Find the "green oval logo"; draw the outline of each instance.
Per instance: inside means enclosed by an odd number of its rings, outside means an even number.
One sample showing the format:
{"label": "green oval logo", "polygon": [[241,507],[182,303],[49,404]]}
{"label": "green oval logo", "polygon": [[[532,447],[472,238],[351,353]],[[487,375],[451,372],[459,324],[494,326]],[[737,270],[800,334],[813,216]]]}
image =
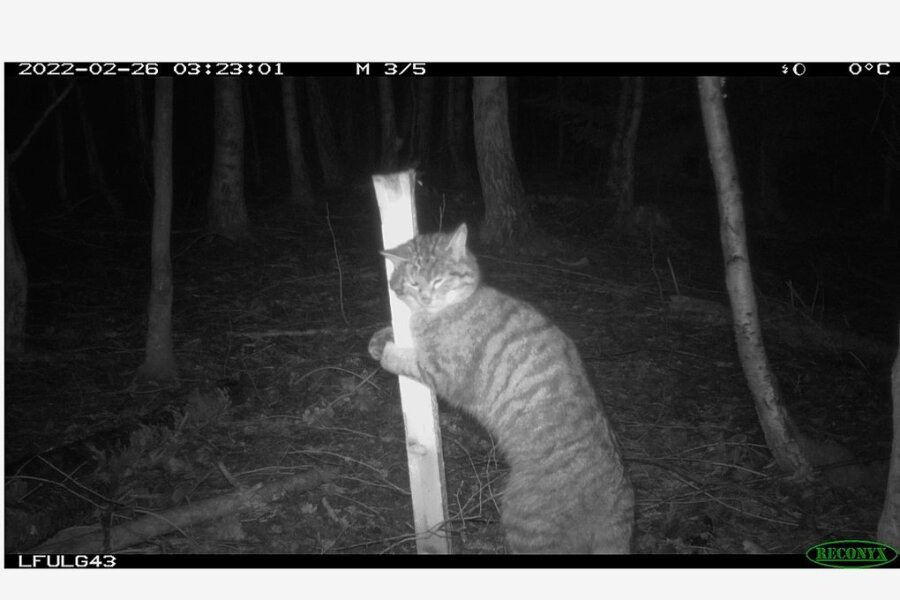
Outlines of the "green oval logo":
{"label": "green oval logo", "polygon": [[818,565],[836,568],[869,568],[887,565],[897,558],[898,552],[888,545],[877,542],[865,540],[837,540],[818,544],[809,548],[805,554],[810,561]]}

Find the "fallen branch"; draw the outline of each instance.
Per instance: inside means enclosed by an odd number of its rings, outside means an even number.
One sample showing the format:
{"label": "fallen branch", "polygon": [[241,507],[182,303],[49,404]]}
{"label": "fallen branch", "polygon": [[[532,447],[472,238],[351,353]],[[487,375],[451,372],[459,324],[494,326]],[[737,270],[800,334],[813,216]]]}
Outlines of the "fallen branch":
{"label": "fallen branch", "polygon": [[152,513],[109,529],[108,548],[104,543],[104,533],[100,527],[83,527],[69,528],[58,533],[54,537],[28,552],[35,554],[88,554],[114,552],[154,538],[204,522],[214,520],[235,512],[261,509],[270,503],[282,499],[287,493],[310,490],[334,477],[330,472],[308,471],[283,480],[245,489],[156,513]]}
{"label": "fallen branch", "polygon": [[350,329],[342,328],[320,328],[318,329],[296,330],[273,330],[261,332],[248,332],[232,331],[228,332],[229,336],[245,337],[253,339],[260,339],[274,337],[300,337],[325,334],[332,335],[338,333],[348,332]]}

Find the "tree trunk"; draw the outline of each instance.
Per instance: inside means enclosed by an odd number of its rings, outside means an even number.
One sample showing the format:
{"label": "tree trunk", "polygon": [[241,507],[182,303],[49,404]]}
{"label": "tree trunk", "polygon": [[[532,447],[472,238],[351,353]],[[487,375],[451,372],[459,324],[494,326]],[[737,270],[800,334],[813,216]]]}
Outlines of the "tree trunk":
{"label": "tree trunk", "polygon": [[93,186],[94,190],[102,197],[109,207],[114,219],[119,222],[124,219],[124,211],[121,203],[111,190],[106,179],[105,174],[94,137],[93,129],[90,123],[89,116],[82,86],[76,86],[75,89],[84,143],[83,151],[86,161],[89,180]]}
{"label": "tree trunk", "polygon": [[306,78],[306,86],[314,134],[325,187],[330,190],[338,189],[344,184],[345,180],[341,158],[336,142],[333,123],[327,107],[327,103],[321,83],[317,78]]}
{"label": "tree trunk", "polygon": [[361,145],[359,136],[360,130],[358,123],[361,117],[359,113],[357,96],[358,82],[348,77],[341,80],[341,101],[340,142],[345,151],[344,153],[349,165],[358,165],[362,159]]}
{"label": "tree trunk", "polygon": [[262,161],[260,149],[258,130],[252,98],[250,86],[243,86],[242,93],[243,106],[244,106],[246,138],[249,137],[249,155],[245,160],[245,174],[249,173],[251,185],[251,189],[262,181]]}
{"label": "tree trunk", "polygon": [[381,132],[381,150],[380,167],[383,173],[393,172],[397,167],[399,160],[400,139],[397,128],[391,78],[387,77],[381,77],[377,79],[379,95]]}
{"label": "tree trunk", "polygon": [[412,159],[414,163],[422,167],[428,163],[430,156],[431,136],[434,101],[434,78],[425,77],[416,80],[417,86],[417,100]]}
{"label": "tree trunk", "polygon": [[145,360],[138,372],[139,377],[148,380],[161,381],[174,379],[177,375],[172,338],[172,320],[173,278],[170,251],[171,223],[173,195],[172,160],[173,130],[173,79],[169,77],[155,78],[155,117],[153,137],[154,200],[151,246],[151,286],[148,303],[148,330],[145,351]]}
{"label": "tree trunk", "polygon": [[511,138],[515,140],[519,140],[518,133],[520,108],[521,100],[519,92],[520,86],[520,79],[516,77],[507,77],[507,84],[508,110],[508,119]]}
{"label": "tree trunk", "polygon": [[637,135],[641,118],[643,102],[643,77],[623,77],[617,114],[617,132],[611,148],[611,162],[607,186],[607,194],[616,201],[616,221],[618,228],[627,227],[634,208],[634,161]]}
{"label": "tree trunk", "polygon": [[364,155],[360,158],[366,170],[374,172],[380,169],[381,150],[380,127],[380,102],[377,78],[373,79],[368,79],[362,83],[362,107],[357,109],[361,111],[360,116],[360,125],[357,138]]}
{"label": "tree trunk", "polygon": [[[883,510],[878,524],[877,537],[878,541],[889,545],[896,549],[900,548],[900,343],[898,343],[898,350],[891,373],[891,385],[893,405],[893,439],[887,485]],[[897,333],[900,334],[900,326]]]}
{"label": "tree trunk", "polygon": [[145,107],[145,84],[146,80],[141,77],[135,77],[130,80],[132,84],[132,90],[134,97],[134,104],[133,108],[135,115],[134,122],[136,126],[136,132],[140,165],[139,172],[141,180],[148,193],[152,193],[149,173],[152,171],[152,161],[149,156],[149,151],[151,144],[147,123]]}
{"label": "tree trunk", "polygon": [[466,125],[467,115],[466,106],[467,102],[466,81],[465,77],[450,77],[447,81],[448,88],[445,107],[447,140],[453,183],[458,187],[467,187],[475,180],[466,159],[467,130]]}
{"label": "tree trunk", "polygon": [[398,81],[399,85],[394,87],[394,91],[400,90],[400,94],[394,93],[395,116],[397,122],[398,152],[398,157],[400,164],[411,161],[410,155],[413,149],[414,122],[416,98],[413,82],[407,79]]}
{"label": "tree trunk", "polygon": [[290,178],[290,203],[309,210],[313,204],[313,197],[306,163],[304,159],[295,81],[293,77],[282,77],[281,85],[284,115],[284,124],[286,139]]}
{"label": "tree trunk", "polygon": [[882,186],[882,219],[886,222],[890,222],[896,214],[894,195],[894,181],[895,177],[894,170],[894,166],[889,157],[885,154],[884,161],[884,174]]}
{"label": "tree trunk", "polygon": [[209,224],[211,232],[233,240],[239,239],[247,235],[248,223],[244,195],[244,122],[241,91],[241,79],[236,77],[221,77],[214,80],[214,152],[208,203]]}
{"label": "tree trunk", "polygon": [[70,81],[66,86],[52,101],[37,120],[23,140],[12,150],[6,152],[4,176],[5,234],[5,346],[7,354],[20,353],[24,348],[24,332],[27,304],[27,269],[21,249],[17,241],[12,224],[12,214],[10,208],[10,190],[11,166],[26,150],[51,113],[56,110],[74,87],[74,82]]}
{"label": "tree trunk", "polygon": [[798,441],[798,433],[786,409],[778,383],[767,359],[760,326],[747,247],[741,190],[730,136],[722,93],[722,80],[717,77],[699,77],[698,82],[701,109],[709,150],[709,156],[716,184],[720,218],[720,235],[724,256],[726,284],[731,304],[739,358],[752,394],[766,441],[778,465],[799,481],[808,481],[812,479],[811,467]]}
{"label": "tree trunk", "polygon": [[503,246],[527,234],[533,227],[531,215],[525,200],[523,188],[514,157],[509,127],[507,98],[505,77],[475,77],[474,82],[473,98],[474,120],[474,133],[478,170],[485,207],[485,218],[480,231],[481,242]]}
{"label": "tree trunk", "polygon": [[556,167],[557,171],[561,171],[564,163],[565,151],[565,131],[563,115],[564,113],[564,102],[563,93],[564,79],[561,75],[556,77],[555,102],[555,108],[557,121],[556,144]]}
{"label": "tree trunk", "polygon": [[[57,166],[56,178],[58,198],[64,210],[69,211],[72,207],[68,191],[66,172],[67,171],[66,152],[66,148],[62,116],[60,111],[54,111],[54,117],[56,134]],[[55,82],[51,82],[52,90],[54,98],[59,96],[56,87]]]}
{"label": "tree trunk", "polygon": [[758,184],[759,195],[757,216],[761,224],[765,225],[783,223],[785,219],[779,196],[776,181],[776,154],[778,146],[778,135],[773,135],[772,126],[769,119],[770,105],[769,97],[772,90],[766,88],[765,78],[759,78],[758,83],[758,92],[760,99],[760,109],[758,114],[759,124],[759,151]]}
{"label": "tree trunk", "polygon": [[5,280],[5,351],[7,355],[17,354],[22,352],[24,348],[24,332],[27,304],[27,267],[12,225],[12,215],[10,211],[10,196],[9,187],[10,163],[7,158],[5,168]]}
{"label": "tree trunk", "polygon": [[622,144],[627,126],[628,107],[630,103],[631,78],[620,77],[620,87],[617,106],[615,124],[616,125],[614,138],[610,145],[610,160],[606,183],[606,193],[611,198],[616,198],[616,189],[615,182],[621,177],[615,172],[621,165]]}

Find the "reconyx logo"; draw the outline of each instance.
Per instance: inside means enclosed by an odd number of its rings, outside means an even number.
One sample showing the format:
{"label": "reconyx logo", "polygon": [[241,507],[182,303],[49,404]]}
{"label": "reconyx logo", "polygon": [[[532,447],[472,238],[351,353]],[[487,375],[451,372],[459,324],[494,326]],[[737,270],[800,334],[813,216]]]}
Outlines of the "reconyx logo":
{"label": "reconyx logo", "polygon": [[884,566],[895,560],[899,554],[893,548],[887,545],[872,541],[858,540],[839,540],[818,544],[808,549],[805,554],[810,561],[821,566],[837,568],[867,568]]}

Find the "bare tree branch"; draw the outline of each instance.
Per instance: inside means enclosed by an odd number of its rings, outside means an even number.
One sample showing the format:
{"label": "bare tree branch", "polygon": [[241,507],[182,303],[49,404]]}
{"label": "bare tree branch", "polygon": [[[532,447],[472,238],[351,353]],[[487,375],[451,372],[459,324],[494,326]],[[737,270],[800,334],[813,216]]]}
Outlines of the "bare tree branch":
{"label": "bare tree branch", "polygon": [[9,156],[8,164],[13,164],[20,156],[31,140],[41,127],[45,121],[53,111],[67,96],[74,86],[74,81],[70,80],[67,85],[59,95],[45,110],[38,120],[37,120],[28,134],[14,151]]}

